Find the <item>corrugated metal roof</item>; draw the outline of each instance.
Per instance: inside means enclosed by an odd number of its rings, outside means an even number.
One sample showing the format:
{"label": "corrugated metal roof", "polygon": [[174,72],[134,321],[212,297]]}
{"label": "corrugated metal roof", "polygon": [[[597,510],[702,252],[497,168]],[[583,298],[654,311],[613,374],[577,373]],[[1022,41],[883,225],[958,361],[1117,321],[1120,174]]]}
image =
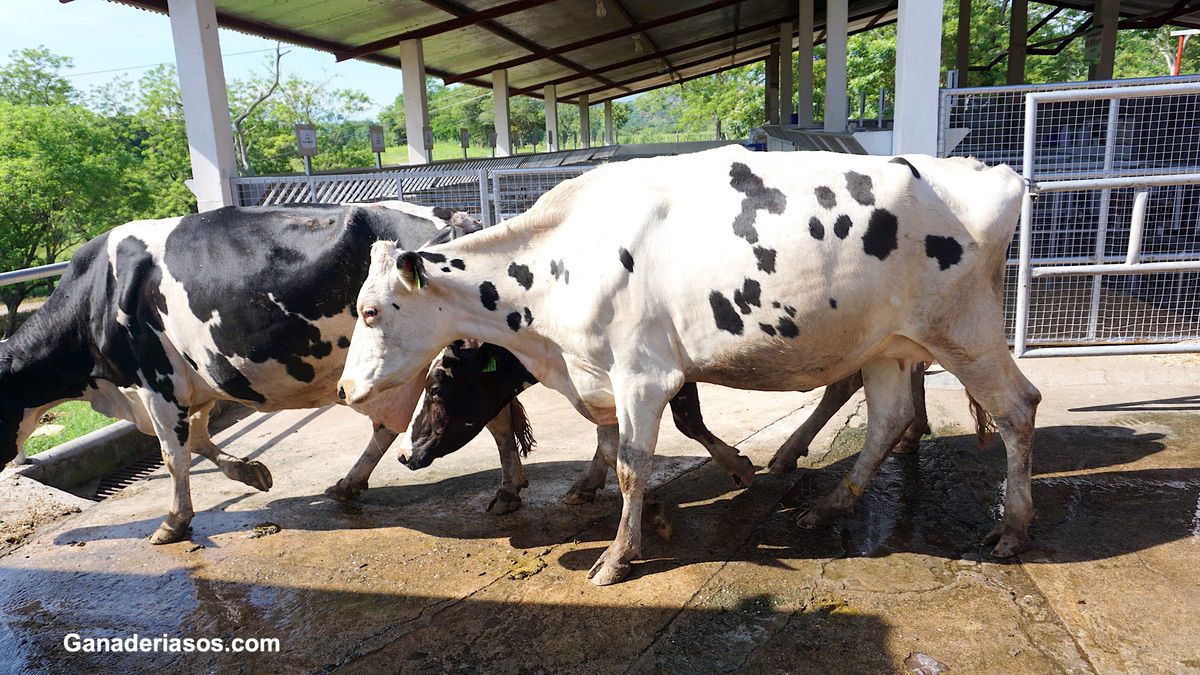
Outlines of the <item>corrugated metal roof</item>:
{"label": "corrugated metal roof", "polygon": [[[545,84],[557,84],[559,100],[568,102],[585,92],[595,103],[709,74],[764,58],[778,37],[778,24],[796,18],[796,2],[759,0],[215,0],[220,25],[227,28],[394,67],[401,66],[396,42],[402,37],[423,37],[427,73],[447,80],[490,87],[490,72],[497,67],[508,68],[510,90],[540,98]],[[1200,0],[1122,0],[1122,22],[1152,24],[1170,15],[1172,23],[1200,28]],[[857,32],[895,21],[897,0],[850,0],[850,31]],[[167,0],[109,0],[165,13]],[[816,2],[816,41],[824,41],[824,2]],[[1094,0],[1054,0],[1048,4],[1090,10]],[[597,16],[598,2],[604,4],[605,16]]]}

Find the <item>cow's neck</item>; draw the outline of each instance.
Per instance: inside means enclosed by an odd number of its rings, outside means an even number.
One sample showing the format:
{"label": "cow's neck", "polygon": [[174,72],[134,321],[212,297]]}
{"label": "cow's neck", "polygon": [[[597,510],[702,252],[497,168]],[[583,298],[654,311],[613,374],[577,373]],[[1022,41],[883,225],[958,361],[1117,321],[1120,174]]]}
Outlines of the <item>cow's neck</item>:
{"label": "cow's neck", "polygon": [[74,310],[58,312],[64,303],[52,296],[45,305],[32,315],[12,337],[0,343],[0,361],[7,362],[5,390],[11,385],[25,407],[39,406],[49,402],[79,397],[85,388],[93,368],[94,359],[87,349],[74,322],[81,319]]}

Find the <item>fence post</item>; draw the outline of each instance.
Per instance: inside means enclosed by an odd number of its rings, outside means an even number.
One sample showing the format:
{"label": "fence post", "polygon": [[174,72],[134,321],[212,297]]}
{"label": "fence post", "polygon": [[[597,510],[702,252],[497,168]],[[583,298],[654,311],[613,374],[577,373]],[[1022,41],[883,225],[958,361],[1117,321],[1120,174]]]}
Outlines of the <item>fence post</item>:
{"label": "fence post", "polygon": [[1017,300],[1014,340],[1014,353],[1018,358],[1026,352],[1029,304],[1031,287],[1032,209],[1035,142],[1036,136],[1037,102],[1032,93],[1025,96],[1025,110],[1022,171],[1025,182],[1019,229],[1019,258]]}
{"label": "fence post", "polygon": [[478,176],[480,199],[481,216],[482,222],[484,227],[489,227],[494,224],[494,219],[492,213],[492,205],[489,197],[488,184],[488,169],[478,169]]}

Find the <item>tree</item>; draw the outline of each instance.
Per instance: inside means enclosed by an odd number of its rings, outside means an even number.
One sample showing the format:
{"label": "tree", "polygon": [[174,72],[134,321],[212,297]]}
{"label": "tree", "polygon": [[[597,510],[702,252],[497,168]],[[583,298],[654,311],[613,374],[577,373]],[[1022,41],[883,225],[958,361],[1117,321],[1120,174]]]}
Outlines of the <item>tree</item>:
{"label": "tree", "polygon": [[252,133],[255,128],[265,122],[262,116],[254,115],[260,108],[279,88],[281,59],[287,52],[281,51],[281,45],[277,43],[272,66],[267,76],[254,78],[244,83],[236,83],[241,86],[230,87],[228,93],[232,110],[237,111],[232,114],[233,138],[240,173],[244,175],[255,175],[255,168],[251,158],[254,140]]}
{"label": "tree", "polygon": [[11,52],[9,62],[0,72],[0,99],[16,104],[35,105],[55,105],[71,103],[76,97],[76,92],[68,81],[59,73],[72,65],[71,58],[55,55],[43,47],[18,50]]}

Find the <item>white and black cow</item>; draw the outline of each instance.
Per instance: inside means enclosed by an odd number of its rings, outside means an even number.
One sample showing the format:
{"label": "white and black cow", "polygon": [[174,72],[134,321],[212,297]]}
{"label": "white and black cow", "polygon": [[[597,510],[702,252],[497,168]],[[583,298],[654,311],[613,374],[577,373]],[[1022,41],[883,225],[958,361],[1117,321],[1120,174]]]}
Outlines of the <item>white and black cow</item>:
{"label": "white and black cow", "polygon": [[[937,360],[993,415],[1010,453],[1004,514],[990,538],[996,555],[1011,555],[1027,545],[1031,517],[1030,460],[1038,392],[1017,368],[1006,346],[1002,306],[1002,269],[1017,221],[1024,185],[1013,170],[963,159],[865,157],[827,153],[753,153],[735,147],[682,156],[637,160],[598,168],[549,191],[529,211],[503,225],[450,243],[407,252],[385,242],[372,248],[371,272],[359,296],[360,316],[338,391],[353,405],[368,404],[385,389],[413,380],[446,343],[468,336],[508,348],[544,384],[562,393],[590,420],[620,428],[608,458],[619,478],[625,504],[616,537],[588,574],[597,585],[619,581],[640,554],[642,505],[662,411],[687,380],[748,389],[801,390],[835,382],[861,369],[870,413],[864,450],[840,486],[800,517],[804,526],[824,525],[854,505],[885,454],[900,439],[914,412],[908,381],[913,363]],[[444,267],[449,259],[462,260],[465,269]]]}
{"label": "white and black cow", "polygon": [[[157,436],[175,487],[169,515],[150,540],[162,544],[187,537],[192,511],[187,468],[193,451],[214,461],[227,476],[263,491],[271,488],[272,476],[264,465],[223,454],[208,438],[208,414],[216,400],[233,400],[262,411],[312,407],[334,403],[335,382],[342,369],[356,315],[355,297],[366,276],[368,251],[379,239],[414,248],[436,236],[446,241],[479,225],[465,215],[398,202],[370,205],[223,209],[177,218],[127,223],[87,243],[77,251],[51,298],[11,338],[0,343],[0,465],[14,458],[46,409],[67,400],[86,399],[99,412],[134,422],[142,432]],[[341,500],[355,496],[388,446],[407,426],[421,391],[420,385],[392,390],[364,410],[375,424],[372,441],[348,475],[326,493]],[[444,269],[462,269],[462,260],[450,260]]]}

